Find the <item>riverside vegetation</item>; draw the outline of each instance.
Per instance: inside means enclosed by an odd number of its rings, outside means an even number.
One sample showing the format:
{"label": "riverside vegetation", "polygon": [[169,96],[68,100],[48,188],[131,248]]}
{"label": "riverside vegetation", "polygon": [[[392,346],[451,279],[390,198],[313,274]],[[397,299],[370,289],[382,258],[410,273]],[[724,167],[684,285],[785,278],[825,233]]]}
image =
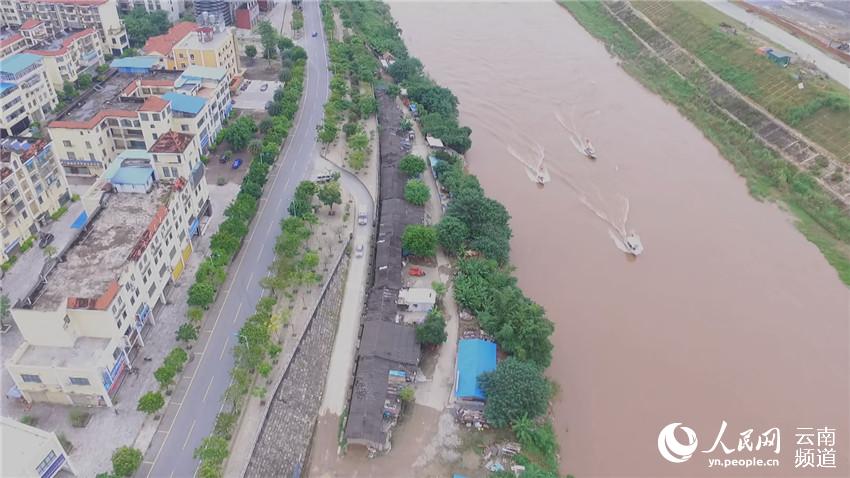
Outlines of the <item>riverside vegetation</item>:
{"label": "riverside vegetation", "polygon": [[[677,107],[680,113],[694,123],[746,180],[751,194],[758,199],[774,200],[785,204],[797,218],[797,227],[808,239],[817,246],[845,284],[850,285],[850,217],[817,182],[812,175],[790,164],[756,139],[752,131],[733,120],[711,100],[707,91],[688,77],[683,78],[639,42],[637,38],[612,16],[600,1],[577,2],[559,1],[561,5],[590,33],[603,42],[608,50],[619,58],[624,69],[646,87]],[[801,114],[792,107],[784,111],[790,121]],[[733,84],[745,81],[739,78]],[[804,103],[800,108],[809,109]]]}
{"label": "riverside vegetation", "polygon": [[[557,388],[542,375],[551,360],[553,323],[546,317],[543,308],[524,295],[512,274],[509,258],[511,232],[509,214],[502,204],[488,197],[475,176],[464,171],[462,158],[453,153],[437,153],[439,160],[435,169],[439,180],[450,192],[451,200],[443,218],[436,228],[437,243],[449,254],[456,258],[458,272],[455,278],[455,297],[459,304],[477,316],[484,331],[491,335],[510,358],[500,362],[495,371],[480,378],[488,396],[488,405],[484,412],[491,423],[514,433],[525,449],[515,460],[527,467],[522,476],[543,478],[556,477],[558,472],[557,443],[546,413],[549,401]],[[388,93],[397,95],[402,87],[407,89],[408,97],[420,107],[420,126],[424,133],[438,138],[455,151],[463,154],[471,147],[470,128],[458,125],[458,100],[450,90],[440,86],[426,76],[421,62],[408,53],[386,4],[378,2],[355,2],[334,1],[322,3],[325,27],[333,31],[332,7],[338,9],[343,25],[354,32],[347,41],[366,44],[374,56],[390,52],[396,61],[387,71],[396,83],[387,86]],[[368,71],[360,70],[362,81],[381,82],[374,59],[357,65],[372,65]],[[524,395],[522,413],[508,404],[528,387],[535,392]]]}

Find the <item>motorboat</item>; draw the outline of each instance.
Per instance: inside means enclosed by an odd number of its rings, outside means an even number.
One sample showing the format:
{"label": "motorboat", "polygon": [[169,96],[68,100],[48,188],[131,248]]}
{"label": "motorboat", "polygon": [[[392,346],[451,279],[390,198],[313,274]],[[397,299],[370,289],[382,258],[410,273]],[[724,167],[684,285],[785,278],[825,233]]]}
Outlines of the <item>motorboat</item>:
{"label": "motorboat", "polygon": [[590,159],[596,159],[596,154],[594,149],[589,139],[585,139],[585,141],[584,154]]}
{"label": "motorboat", "polygon": [[625,237],[624,244],[627,250],[627,252],[635,256],[640,255],[643,251],[643,246],[641,241],[639,237],[635,232],[631,232]]}

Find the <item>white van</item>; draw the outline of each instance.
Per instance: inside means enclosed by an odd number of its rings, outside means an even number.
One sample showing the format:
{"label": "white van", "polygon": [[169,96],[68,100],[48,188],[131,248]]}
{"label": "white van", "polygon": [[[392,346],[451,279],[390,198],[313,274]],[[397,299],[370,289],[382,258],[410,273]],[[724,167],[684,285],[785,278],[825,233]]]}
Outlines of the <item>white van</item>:
{"label": "white van", "polygon": [[368,213],[362,210],[360,210],[357,217],[357,221],[359,225],[367,225],[368,223]]}

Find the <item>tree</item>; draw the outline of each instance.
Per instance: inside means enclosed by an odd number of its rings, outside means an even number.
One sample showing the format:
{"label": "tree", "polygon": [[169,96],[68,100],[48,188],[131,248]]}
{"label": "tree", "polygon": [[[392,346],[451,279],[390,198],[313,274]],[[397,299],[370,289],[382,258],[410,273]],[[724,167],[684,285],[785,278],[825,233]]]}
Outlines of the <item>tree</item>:
{"label": "tree", "polygon": [[176,333],[177,340],[185,342],[188,342],[192,340],[196,340],[198,337],[198,333],[197,329],[194,325],[187,323],[183,323],[178,329]]}
{"label": "tree", "polygon": [[404,194],[405,200],[414,205],[418,206],[422,206],[426,204],[430,197],[430,191],[427,185],[421,179],[409,179],[405,185]]}
{"label": "tree", "polygon": [[252,45],[253,44],[249,44],[245,46],[245,53],[248,58],[249,58],[253,64],[253,62],[258,52],[256,46]]}
{"label": "tree", "polygon": [[446,215],[442,219],[437,225],[437,236],[439,245],[448,253],[456,255],[463,251],[466,240],[469,234],[467,226],[457,217]]}
{"label": "tree", "polygon": [[81,74],[78,78],[77,85],[80,89],[85,90],[91,86],[93,82],[91,75],[87,74]]}
{"label": "tree", "polygon": [[262,149],[262,142],[258,139],[254,139],[249,142],[248,149],[250,153],[255,155],[259,154]]}
{"label": "tree", "polygon": [[511,428],[519,441],[524,444],[531,443],[533,439],[534,433],[536,427],[533,421],[529,419],[527,414],[525,414],[512,422]]}
{"label": "tree", "polygon": [[274,121],[270,118],[265,118],[258,124],[258,129],[260,133],[264,134],[270,130],[274,125]]}
{"label": "tree", "polygon": [[409,153],[402,158],[399,164],[399,169],[405,173],[409,177],[417,177],[425,171],[426,167],[425,161],[420,157]]}
{"label": "tree", "polygon": [[360,131],[352,135],[347,138],[347,143],[352,149],[361,151],[366,149],[369,143],[369,139],[365,132]]}
{"label": "tree", "polygon": [[279,50],[283,53],[292,48],[294,44],[292,40],[286,37],[280,36],[277,40],[277,46]]}
{"label": "tree", "polygon": [[531,420],[546,412],[551,391],[551,385],[543,375],[541,369],[535,364],[522,361],[513,357],[509,357],[498,364],[495,370],[483,374],[478,377],[479,385],[486,396],[486,401],[484,413],[488,422],[499,428],[505,427],[525,416]]}
{"label": "tree", "polygon": [[139,467],[142,461],[142,452],[137,449],[125,446],[115,449],[112,456],[113,474],[120,477],[129,477],[133,475]]}
{"label": "tree", "polygon": [[171,25],[166,12],[160,10],[149,12],[143,7],[140,6],[135,8],[123,17],[123,21],[126,29],[129,43],[133,47],[140,47],[144,45],[148,38],[165,33]]}
{"label": "tree", "polygon": [[216,291],[212,285],[206,282],[196,282],[189,288],[187,301],[188,305],[202,307],[206,309],[214,300]]}
{"label": "tree", "polygon": [[428,313],[427,318],[420,324],[416,325],[416,338],[418,343],[429,346],[434,346],[439,345],[445,342],[447,338],[447,334],[445,330],[446,324],[442,314],[438,310],[434,309]]}
{"label": "tree", "polygon": [[160,392],[148,392],[140,397],[137,406],[137,410],[145,413],[149,415],[158,412],[164,405],[164,398]]}
{"label": "tree", "polygon": [[402,246],[404,250],[416,256],[423,257],[433,257],[436,253],[436,243],[437,245],[436,231],[433,227],[413,224],[406,227],[402,236]]}
{"label": "tree", "polygon": [[341,191],[338,181],[331,181],[322,186],[318,191],[317,196],[322,203],[330,207],[329,213],[333,215],[333,205],[342,203]]}
{"label": "tree", "polygon": [[223,473],[220,466],[212,463],[206,462],[202,462],[199,467],[196,475],[200,478],[223,478]]}
{"label": "tree", "polygon": [[177,372],[175,368],[171,366],[165,364],[154,371],[154,376],[160,385],[161,388],[167,388],[172,382]]}
{"label": "tree", "polygon": [[229,442],[222,437],[213,435],[204,438],[201,444],[194,452],[193,457],[204,462],[212,463],[217,465],[221,465],[227,457],[229,452]]}
{"label": "tree", "polygon": [[10,317],[11,306],[11,302],[7,294],[2,294],[0,297],[0,325],[5,325]]}
{"label": "tree", "polygon": [[441,301],[443,297],[447,291],[447,287],[445,283],[436,280],[431,283],[432,290],[433,289],[437,297],[437,301]]}
{"label": "tree", "polygon": [[269,66],[271,66],[271,61],[275,56],[276,51],[278,34],[275,28],[267,21],[263,20],[258,23],[255,29],[261,36],[261,43],[263,47],[263,58],[268,59]]}
{"label": "tree", "polygon": [[388,69],[388,72],[396,82],[402,82],[408,79],[422,74],[423,68],[421,61],[414,57],[398,58]]}
{"label": "tree", "polygon": [[399,391],[399,398],[405,403],[412,403],[415,398],[415,388],[408,386],[406,386]]}
{"label": "tree", "polygon": [[405,132],[412,130],[413,124],[410,119],[406,118],[403,118],[400,124],[400,129]]}

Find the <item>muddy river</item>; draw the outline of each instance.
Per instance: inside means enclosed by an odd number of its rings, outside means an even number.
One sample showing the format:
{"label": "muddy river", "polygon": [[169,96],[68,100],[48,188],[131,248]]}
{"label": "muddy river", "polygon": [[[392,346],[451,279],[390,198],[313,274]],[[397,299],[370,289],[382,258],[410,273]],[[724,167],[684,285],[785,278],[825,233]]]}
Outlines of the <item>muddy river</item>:
{"label": "muddy river", "polygon": [[[794,229],[791,217],[777,206],[750,198],[745,182],[691,123],[621,70],[614,59],[559,6],[546,2],[482,3],[393,3],[391,8],[411,52],[423,61],[430,75],[459,96],[462,122],[474,130],[468,164],[490,194],[505,204],[513,217],[512,259],[523,290],[544,306],[556,325],[554,358],[548,374],[561,385],[553,413],[561,446],[562,471],[579,476],[847,476],[850,442],[848,376],[848,291],[816,248]],[[837,470],[829,469],[828,441],[801,456],[822,468],[794,469],[796,452],[817,446],[797,445],[799,428],[828,428],[820,437],[826,441],[834,428]],[[639,233],[646,250],[637,260],[629,260],[616,246],[611,237],[632,229]],[[779,459],[779,467],[715,469],[709,459]],[[536,166],[542,160],[552,180],[541,189],[528,179],[528,165]],[[585,138],[591,139],[599,157],[593,163],[578,151]],[[679,428],[659,442],[659,432],[670,423],[681,423],[694,432]],[[779,454],[769,440],[774,426],[780,430]],[[659,447],[678,462],[663,459]],[[728,425],[714,448],[724,420]]]}

